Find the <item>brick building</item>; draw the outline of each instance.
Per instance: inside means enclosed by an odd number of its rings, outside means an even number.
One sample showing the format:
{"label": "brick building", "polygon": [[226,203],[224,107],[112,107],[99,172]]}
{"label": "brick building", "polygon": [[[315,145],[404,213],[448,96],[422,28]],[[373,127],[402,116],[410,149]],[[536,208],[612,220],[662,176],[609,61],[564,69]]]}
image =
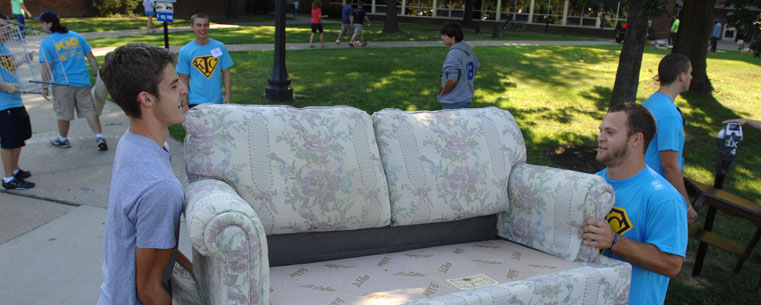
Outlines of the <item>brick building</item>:
{"label": "brick building", "polygon": [[[53,1],[47,0],[24,0],[24,3],[28,10],[36,17],[45,9],[55,10],[62,18],[71,17],[95,16],[95,10],[91,7],[92,0],[57,0]],[[201,11],[213,14],[225,14],[227,7],[227,0],[216,1],[200,0],[177,0],[174,6],[175,10],[175,14],[180,15],[185,14],[189,15],[195,12]],[[0,0],[0,12],[9,16],[11,15],[10,0]],[[248,0],[237,0],[236,3],[239,8],[239,12],[243,12],[246,7]],[[138,3],[138,11],[142,11],[141,4],[143,0],[132,0]]]}

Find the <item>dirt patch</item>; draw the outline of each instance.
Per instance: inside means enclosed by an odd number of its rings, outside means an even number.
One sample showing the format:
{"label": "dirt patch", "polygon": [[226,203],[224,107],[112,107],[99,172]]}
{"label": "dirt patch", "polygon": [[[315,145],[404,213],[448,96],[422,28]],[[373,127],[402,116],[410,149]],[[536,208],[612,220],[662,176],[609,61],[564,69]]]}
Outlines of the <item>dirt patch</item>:
{"label": "dirt patch", "polygon": [[605,167],[604,164],[597,162],[596,159],[597,148],[590,146],[581,146],[567,145],[551,149],[546,152],[555,167],[589,173],[595,173],[601,170]]}

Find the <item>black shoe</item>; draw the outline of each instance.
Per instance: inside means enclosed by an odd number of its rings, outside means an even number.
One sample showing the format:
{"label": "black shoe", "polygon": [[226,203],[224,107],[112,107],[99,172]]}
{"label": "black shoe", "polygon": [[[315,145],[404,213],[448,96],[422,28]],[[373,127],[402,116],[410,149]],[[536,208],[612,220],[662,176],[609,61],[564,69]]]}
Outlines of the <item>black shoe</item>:
{"label": "black shoe", "polygon": [[108,149],[108,147],[104,138],[96,138],[97,144],[99,151],[107,151]]}
{"label": "black shoe", "polygon": [[31,175],[32,174],[28,171],[25,171],[19,168],[18,167],[18,172],[13,175],[14,178],[19,180],[23,180],[30,177]]}
{"label": "black shoe", "polygon": [[5,182],[3,179],[2,185],[2,189],[7,190],[15,190],[13,189],[19,190],[30,189],[36,186],[35,185],[34,183],[21,180],[14,178],[9,182]]}

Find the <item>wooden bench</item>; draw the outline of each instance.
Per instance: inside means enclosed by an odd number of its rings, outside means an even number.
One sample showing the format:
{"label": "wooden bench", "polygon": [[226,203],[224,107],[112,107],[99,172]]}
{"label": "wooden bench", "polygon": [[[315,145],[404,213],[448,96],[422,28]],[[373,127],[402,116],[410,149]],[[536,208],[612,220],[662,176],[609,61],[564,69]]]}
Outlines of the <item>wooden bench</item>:
{"label": "wooden bench", "polygon": [[[696,210],[700,209],[703,205],[707,205],[709,209],[706,215],[704,226],[702,229],[693,226],[689,228],[689,236],[700,241],[693,270],[693,276],[700,275],[708,244],[737,255],[738,259],[733,272],[739,272],[746,259],[761,264],[761,256],[754,254],[753,250],[761,237],[761,206],[738,196],[685,178],[685,184],[697,198],[693,204]],[[744,246],[712,232],[713,225],[717,209],[730,216],[746,219],[756,226],[756,232],[748,244]],[[761,280],[756,291],[757,295],[761,295]]]}

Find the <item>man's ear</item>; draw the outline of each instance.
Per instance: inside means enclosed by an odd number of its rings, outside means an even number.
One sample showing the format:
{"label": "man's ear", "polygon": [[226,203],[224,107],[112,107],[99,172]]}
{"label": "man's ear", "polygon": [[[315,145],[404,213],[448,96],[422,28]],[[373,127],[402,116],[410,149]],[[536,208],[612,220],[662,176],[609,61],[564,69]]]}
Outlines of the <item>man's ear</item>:
{"label": "man's ear", "polygon": [[631,136],[631,143],[635,148],[638,147],[644,146],[644,136],[642,132],[638,132]]}
{"label": "man's ear", "polygon": [[155,98],[150,94],[145,91],[142,91],[138,93],[137,100],[139,104],[143,107],[152,107],[153,102]]}

